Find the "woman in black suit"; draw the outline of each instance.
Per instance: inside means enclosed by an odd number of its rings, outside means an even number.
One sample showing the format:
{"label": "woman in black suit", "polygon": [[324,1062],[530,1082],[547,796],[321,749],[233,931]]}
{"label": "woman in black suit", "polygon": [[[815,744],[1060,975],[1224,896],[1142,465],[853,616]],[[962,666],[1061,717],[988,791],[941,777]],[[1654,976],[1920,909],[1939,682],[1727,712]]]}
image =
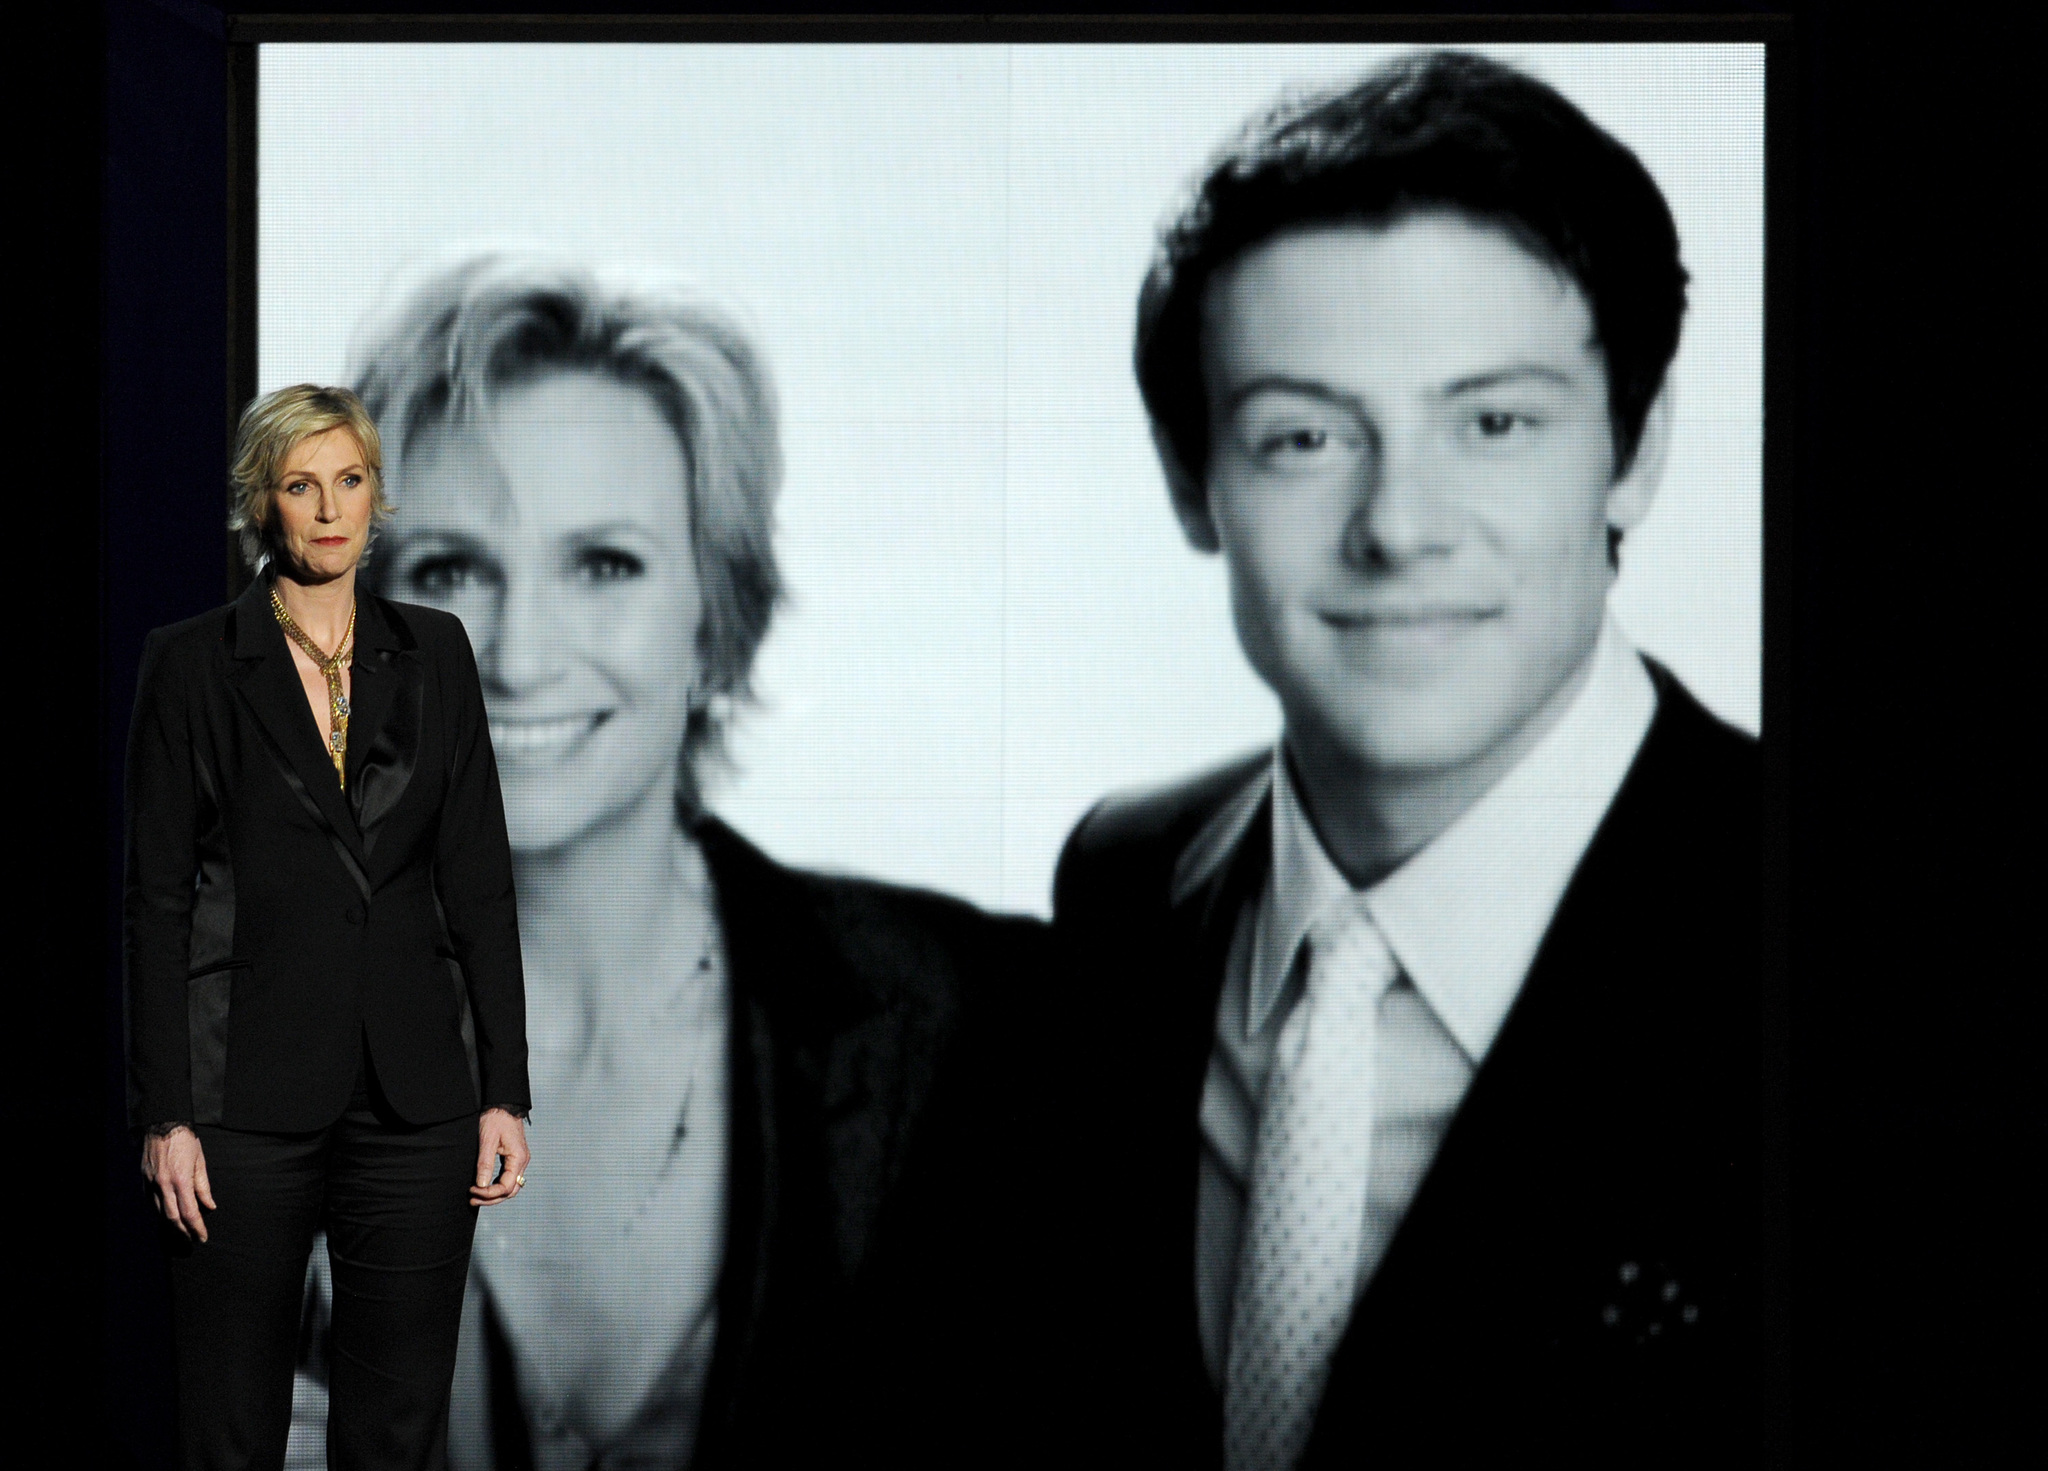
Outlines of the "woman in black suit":
{"label": "woman in black suit", "polygon": [[[943,896],[783,867],[705,810],[700,784],[781,593],[770,529],[780,470],[774,398],[760,355],[722,311],[673,281],[616,279],[546,255],[490,253],[443,263],[402,291],[360,332],[351,378],[388,433],[394,518],[374,571],[380,588],[458,614],[477,648],[504,789],[529,983],[534,1087],[551,1159],[546,1190],[480,1226],[454,1391],[450,1458],[457,1469],[907,1464],[944,1454],[996,1384],[973,1342],[1007,1318],[996,1300],[1022,1264],[1004,1250],[980,1165],[1015,1168],[1001,1134],[1021,1111],[986,1049],[1043,936],[1035,921],[997,919]],[[322,1377],[317,1328],[299,1394],[302,1425],[317,1424]],[[966,1449],[955,1461],[987,1465],[998,1456]]]}
{"label": "woman in black suit", "polygon": [[128,751],[126,912],[132,1121],[146,1131],[142,1169],[176,1238],[171,1264],[182,1455],[186,1467],[279,1466],[285,1455],[302,1284],[315,1229],[326,1230],[334,1289],[329,1457],[334,1468],[444,1465],[449,1385],[476,1209],[517,1196],[529,1157],[522,1119],[529,1105],[521,956],[503,811],[475,660],[457,618],[359,593],[356,574],[383,504],[378,429],[352,392],[301,385],[259,398],[242,417],[234,467],[237,530],[258,576],[234,604],[149,635]]}

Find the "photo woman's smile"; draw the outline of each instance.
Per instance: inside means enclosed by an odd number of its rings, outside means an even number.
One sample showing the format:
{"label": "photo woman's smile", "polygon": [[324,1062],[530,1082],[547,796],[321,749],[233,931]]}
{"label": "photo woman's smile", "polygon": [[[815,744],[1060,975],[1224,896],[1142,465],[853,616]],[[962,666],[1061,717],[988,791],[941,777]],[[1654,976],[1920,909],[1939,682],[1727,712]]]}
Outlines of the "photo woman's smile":
{"label": "photo woman's smile", "polygon": [[491,718],[490,729],[494,751],[501,762],[518,761],[546,762],[560,759],[576,748],[608,719],[610,711],[592,714],[554,717],[508,716]]}

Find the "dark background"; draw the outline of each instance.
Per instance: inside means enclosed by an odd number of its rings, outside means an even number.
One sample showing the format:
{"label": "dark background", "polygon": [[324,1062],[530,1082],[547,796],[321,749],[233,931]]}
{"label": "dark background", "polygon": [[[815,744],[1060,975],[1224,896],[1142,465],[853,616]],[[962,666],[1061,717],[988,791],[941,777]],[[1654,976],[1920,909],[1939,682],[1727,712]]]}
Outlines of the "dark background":
{"label": "dark background", "polygon": [[[1781,799],[1772,888],[1788,940],[1780,1033],[1787,1150],[1770,1208],[1786,1257],[1770,1374],[1782,1387],[1782,1464],[1980,1464],[2036,1395],[2044,1324],[2038,1191],[2044,1127],[2033,1019],[2040,960],[1999,941],[2038,908],[2025,791],[2042,743],[2024,691],[2040,683],[2041,656],[2009,637],[2038,579],[2025,526],[2041,488],[2038,305],[2016,266],[2039,238],[2019,223],[2041,172],[2019,23],[1978,19],[1967,5],[1894,14],[1866,4],[1790,6],[1793,95],[1774,90],[1773,207],[1774,290],[1767,440],[1766,722]],[[35,251],[18,300],[31,324],[9,440],[14,506],[31,518],[11,561],[6,718],[14,845],[27,873],[7,989],[23,999],[26,1080],[11,1111],[11,1336],[29,1366],[10,1439],[48,1465],[170,1467],[167,1279],[123,1114],[118,910],[121,759],[142,635],[222,600],[224,467],[233,396],[229,18],[199,0],[109,0],[35,12],[19,35],[15,234]],[[447,4],[378,6],[380,13],[503,14],[566,8]],[[1580,6],[1579,15],[1701,14],[1709,6]],[[336,14],[336,7],[278,4],[265,14]],[[1473,14],[1546,13],[1496,3]]]}

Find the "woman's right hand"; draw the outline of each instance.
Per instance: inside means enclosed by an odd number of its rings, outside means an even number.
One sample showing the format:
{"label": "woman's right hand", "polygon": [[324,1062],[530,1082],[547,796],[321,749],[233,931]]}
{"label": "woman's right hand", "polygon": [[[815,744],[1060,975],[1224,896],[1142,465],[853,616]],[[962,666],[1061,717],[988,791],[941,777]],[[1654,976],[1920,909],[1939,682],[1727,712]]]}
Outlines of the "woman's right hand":
{"label": "woman's right hand", "polygon": [[152,1186],[152,1202],[169,1223],[188,1239],[195,1236],[203,1244],[209,1237],[200,1208],[215,1209],[201,1143],[193,1129],[180,1124],[167,1133],[145,1136],[140,1170]]}

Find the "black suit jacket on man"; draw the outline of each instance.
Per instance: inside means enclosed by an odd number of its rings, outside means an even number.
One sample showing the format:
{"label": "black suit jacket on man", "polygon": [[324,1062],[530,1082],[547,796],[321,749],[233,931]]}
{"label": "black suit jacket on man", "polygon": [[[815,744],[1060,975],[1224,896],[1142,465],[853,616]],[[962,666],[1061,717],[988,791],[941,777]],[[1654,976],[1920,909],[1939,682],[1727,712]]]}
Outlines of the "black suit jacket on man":
{"label": "black suit jacket on man", "polygon": [[[1754,1434],[1760,983],[1760,787],[1755,743],[1709,716],[1666,671],[1651,665],[1660,705],[1642,749],[1573,879],[1517,998],[1341,1341],[1303,1465],[1742,1464]],[[1221,1403],[1201,1361],[1194,1292],[1199,1106],[1231,930],[1271,866],[1267,754],[1161,793],[1103,803],[1073,833],[1056,879],[1056,925],[1083,989],[1075,1004],[1097,1046],[1072,1090],[1097,1121],[1081,1190],[1093,1202],[1070,1258],[1089,1337],[1102,1341],[1078,1442],[1105,1461],[1199,1468],[1219,1461]]]}
{"label": "black suit jacket on man", "polygon": [[523,986],[509,847],[475,659],[459,620],[443,613],[359,593],[345,794],[327,754],[262,576],[234,604],[152,633],[145,648],[128,757],[126,910],[131,1122],[183,1121],[281,1133],[324,1128],[347,1108],[367,1044],[379,1084],[396,1113],[415,1124],[450,1119],[485,1104],[528,1106]]}

